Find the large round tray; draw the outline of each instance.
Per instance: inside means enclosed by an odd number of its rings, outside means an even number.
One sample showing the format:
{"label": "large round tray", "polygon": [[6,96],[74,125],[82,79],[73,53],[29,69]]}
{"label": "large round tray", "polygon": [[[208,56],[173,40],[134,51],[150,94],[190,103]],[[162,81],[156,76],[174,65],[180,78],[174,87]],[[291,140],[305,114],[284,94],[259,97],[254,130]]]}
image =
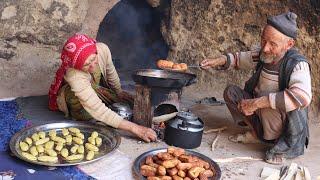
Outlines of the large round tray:
{"label": "large round tray", "polygon": [[[159,149],[154,149],[146,152],[142,154],[138,157],[135,160],[133,166],[133,170],[140,180],[145,180],[148,178],[146,178],[140,174],[140,169],[141,165],[145,162],[146,157],[151,155],[155,155],[161,152],[167,152],[167,148],[157,148]],[[212,169],[213,168],[216,172],[216,176],[213,178],[209,178],[209,180],[219,180],[221,177],[221,170],[218,164],[214,161],[208,157],[204,155],[197,152],[186,149],[186,154],[196,156],[209,163]]]}
{"label": "large round tray", "polygon": [[[67,121],[62,121],[64,122],[46,124],[42,125],[35,126],[24,129],[18,132],[11,138],[10,143],[10,148],[14,155],[23,160],[31,163],[36,164],[50,166],[66,166],[91,163],[98,160],[109,154],[115,150],[120,145],[121,139],[118,133],[113,129],[106,126],[89,123],[80,122],[74,121],[75,122]],[[19,142],[24,140],[27,136],[30,137],[34,132],[44,131],[47,135],[49,130],[56,129],[58,136],[62,136],[61,132],[63,128],[68,128],[70,127],[75,127],[81,130],[84,135],[86,140],[90,136],[92,131],[97,131],[102,139],[102,144],[99,148],[99,153],[95,155],[94,159],[88,161],[84,159],[81,161],[77,161],[69,162],[65,161],[58,155],[59,159],[57,163],[53,163],[34,161],[29,160],[22,156],[21,151],[19,146]]]}

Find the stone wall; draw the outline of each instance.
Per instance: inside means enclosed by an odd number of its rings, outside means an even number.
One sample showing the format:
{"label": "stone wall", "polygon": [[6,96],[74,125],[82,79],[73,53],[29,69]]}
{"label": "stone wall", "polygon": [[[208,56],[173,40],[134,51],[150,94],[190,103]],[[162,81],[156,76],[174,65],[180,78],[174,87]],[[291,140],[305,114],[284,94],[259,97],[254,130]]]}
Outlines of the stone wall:
{"label": "stone wall", "polygon": [[71,35],[77,32],[82,32],[88,34],[93,37],[95,37],[99,24],[106,14],[119,0],[66,0],[1,0],[0,5],[0,22],[1,26],[0,33],[0,82],[1,86],[0,93],[0,98],[36,95],[41,95],[46,94],[56,71],[60,64],[60,54],[61,48],[65,40]]}
{"label": "stone wall", "polygon": [[[305,56],[309,59],[312,69],[312,74],[313,100],[311,108],[312,112],[319,113],[319,108],[320,82],[318,79],[320,76],[320,68],[319,64],[320,54],[320,14],[316,6],[309,1],[279,1],[257,0],[250,1],[224,0],[196,0],[192,1],[186,0],[171,0],[171,8],[167,9],[167,13],[162,26],[162,30],[164,37],[170,48],[168,58],[178,62],[185,62],[189,64],[196,64],[206,57],[215,57],[227,52],[244,51],[248,50],[255,46],[259,45],[260,34],[263,27],[265,25],[267,16],[279,14],[290,10],[294,12],[298,15],[299,36],[297,40],[297,46]],[[249,77],[251,73],[250,71],[239,71],[233,70],[225,72],[219,71],[209,71],[191,70],[199,76],[199,82],[194,88],[203,91],[207,89],[214,91],[222,96],[223,90],[227,84],[236,84],[242,86]]]}

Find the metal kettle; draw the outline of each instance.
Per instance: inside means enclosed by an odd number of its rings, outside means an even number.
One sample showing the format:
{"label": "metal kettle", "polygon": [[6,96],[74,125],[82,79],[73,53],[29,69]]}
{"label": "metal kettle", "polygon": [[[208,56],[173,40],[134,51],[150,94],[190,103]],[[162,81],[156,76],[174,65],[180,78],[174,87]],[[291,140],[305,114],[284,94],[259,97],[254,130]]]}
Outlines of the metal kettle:
{"label": "metal kettle", "polygon": [[176,117],[167,122],[165,131],[165,135],[164,139],[167,144],[169,145],[173,145],[178,147],[190,149],[194,148],[199,147],[201,143],[204,126],[204,125],[203,121],[194,114],[190,112],[185,112],[183,111],[178,113]]}

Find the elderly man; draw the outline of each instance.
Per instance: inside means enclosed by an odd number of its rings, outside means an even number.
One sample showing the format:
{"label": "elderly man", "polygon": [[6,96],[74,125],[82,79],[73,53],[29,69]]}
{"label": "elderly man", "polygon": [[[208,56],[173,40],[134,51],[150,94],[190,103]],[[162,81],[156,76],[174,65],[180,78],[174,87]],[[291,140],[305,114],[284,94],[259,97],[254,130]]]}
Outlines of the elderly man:
{"label": "elderly man", "polygon": [[230,53],[214,59],[206,59],[201,62],[201,66],[205,69],[212,67],[223,69],[228,69],[232,68],[241,69],[255,69],[251,78],[246,82],[244,90],[236,86],[228,86],[224,92],[224,98],[231,113],[234,120],[240,124],[248,125],[252,131],[229,137],[230,141],[237,142],[248,143],[267,142],[273,144],[272,148],[267,151],[265,159],[267,163],[278,164],[282,164],[286,158],[294,158],[304,153],[304,146],[308,144],[309,131],[308,126],[308,117],[307,106],[310,104],[312,95],[311,90],[310,66],[305,57],[303,56],[294,48],[295,40],[297,36],[296,14],[290,12],[268,18],[267,23],[263,30],[261,38],[261,49],[254,51]]}

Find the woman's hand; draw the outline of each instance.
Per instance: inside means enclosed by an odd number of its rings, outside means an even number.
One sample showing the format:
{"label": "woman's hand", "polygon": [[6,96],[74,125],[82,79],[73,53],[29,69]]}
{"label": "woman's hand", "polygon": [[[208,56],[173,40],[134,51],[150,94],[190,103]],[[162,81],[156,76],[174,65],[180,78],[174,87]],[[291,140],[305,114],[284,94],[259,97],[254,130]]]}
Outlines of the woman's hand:
{"label": "woman's hand", "polygon": [[143,127],[145,126],[135,125],[136,126],[132,128],[132,133],[139,137],[140,138],[147,142],[155,141],[157,137],[157,135],[154,130],[150,129],[152,128]]}
{"label": "woman's hand", "polygon": [[157,134],[150,128],[149,128],[142,126],[136,124],[126,120],[123,120],[120,124],[118,128],[124,130],[128,131],[132,133],[143,140],[147,142],[155,141],[157,137]]}
{"label": "woman's hand", "polygon": [[225,65],[227,61],[227,57],[224,55],[221,56],[217,58],[209,59],[204,59],[200,64],[201,68],[203,69],[216,68],[216,67]]}

